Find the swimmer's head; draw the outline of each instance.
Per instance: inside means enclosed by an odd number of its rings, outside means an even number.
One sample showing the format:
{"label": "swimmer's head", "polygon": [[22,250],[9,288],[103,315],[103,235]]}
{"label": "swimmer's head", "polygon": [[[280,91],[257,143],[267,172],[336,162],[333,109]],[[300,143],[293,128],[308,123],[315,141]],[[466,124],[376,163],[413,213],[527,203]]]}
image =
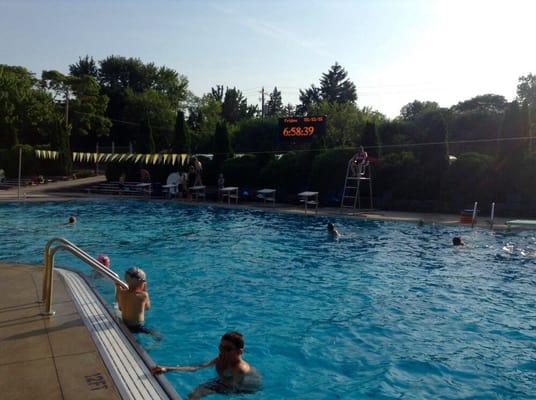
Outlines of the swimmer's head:
{"label": "swimmer's head", "polygon": [[75,224],[77,221],[75,216],[70,216],[68,222],[70,224]]}
{"label": "swimmer's head", "polygon": [[327,228],[328,232],[334,232],[335,228],[334,224],[330,222],[327,224]]}
{"label": "swimmer's head", "polygon": [[102,264],[108,268],[110,268],[110,264],[111,264],[109,256],[108,256],[105,254],[101,254],[97,257],[97,261],[98,261]]}
{"label": "swimmer's head", "polygon": [[464,244],[461,238],[459,237],[454,237],[452,240],[453,245],[456,246],[463,246]]}
{"label": "swimmer's head", "polygon": [[243,353],[244,345],[244,340],[242,335],[237,332],[233,331],[227,333],[222,336],[220,341],[219,348],[219,355],[220,361],[233,365],[240,361],[240,357]]}
{"label": "swimmer's head", "polygon": [[125,276],[125,280],[129,287],[130,288],[135,288],[141,285],[146,282],[146,276],[145,272],[141,269],[137,267],[132,267],[126,271]]}

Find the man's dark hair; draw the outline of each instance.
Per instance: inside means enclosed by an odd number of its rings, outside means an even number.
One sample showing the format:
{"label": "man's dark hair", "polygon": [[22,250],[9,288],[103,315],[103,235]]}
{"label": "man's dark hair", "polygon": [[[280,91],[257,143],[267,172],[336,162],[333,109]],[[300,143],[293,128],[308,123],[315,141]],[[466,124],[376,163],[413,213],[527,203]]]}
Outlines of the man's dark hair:
{"label": "man's dark hair", "polygon": [[235,331],[234,331],[226,333],[222,336],[221,340],[225,340],[230,342],[238,349],[243,349],[244,347],[244,340],[243,335]]}
{"label": "man's dark hair", "polygon": [[327,227],[328,231],[332,232],[333,230],[334,232],[334,227],[333,222],[332,224],[331,222],[327,224]]}

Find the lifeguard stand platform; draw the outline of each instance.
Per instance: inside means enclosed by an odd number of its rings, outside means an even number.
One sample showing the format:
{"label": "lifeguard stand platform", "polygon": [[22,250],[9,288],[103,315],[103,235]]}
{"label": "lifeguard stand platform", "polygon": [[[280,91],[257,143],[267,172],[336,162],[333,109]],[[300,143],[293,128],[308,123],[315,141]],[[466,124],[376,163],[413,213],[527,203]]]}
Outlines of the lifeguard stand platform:
{"label": "lifeguard stand platform", "polygon": [[361,209],[361,191],[363,186],[368,182],[370,205],[371,210],[373,207],[372,179],[370,161],[367,159],[362,163],[357,166],[357,173],[355,176],[352,167],[352,158],[348,163],[344,187],[341,199],[341,208],[346,208]]}

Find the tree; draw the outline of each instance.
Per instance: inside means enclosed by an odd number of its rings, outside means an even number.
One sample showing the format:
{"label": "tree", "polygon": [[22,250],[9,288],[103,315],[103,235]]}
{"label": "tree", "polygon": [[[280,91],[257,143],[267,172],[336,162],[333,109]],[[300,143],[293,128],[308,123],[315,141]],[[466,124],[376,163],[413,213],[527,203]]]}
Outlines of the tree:
{"label": "tree", "polygon": [[139,128],[139,132],[138,139],[136,142],[136,151],[140,153],[144,153],[151,154],[155,153],[155,142],[153,136],[151,125],[147,115],[143,118]]}
{"label": "tree", "polygon": [[247,115],[247,102],[242,93],[242,92],[235,87],[231,89],[227,88],[222,105],[222,116],[224,120],[230,123],[235,123]]}
{"label": "tree", "polygon": [[414,101],[403,106],[400,112],[400,115],[403,120],[409,121],[414,120],[422,113],[426,111],[438,109],[439,105],[435,102],[427,101],[422,101],[414,100]]}
{"label": "tree", "polygon": [[265,115],[269,117],[272,116],[279,116],[283,114],[283,105],[281,93],[275,86],[273,92],[269,95],[270,97],[267,103],[266,108]]}
{"label": "tree", "polygon": [[366,121],[361,138],[361,145],[364,147],[368,154],[370,156],[377,159],[380,158],[381,152],[378,134],[377,131],[375,122]]}
{"label": "tree", "polygon": [[225,122],[221,122],[216,125],[216,128],[214,138],[214,157],[213,161],[217,171],[221,171],[224,162],[228,157],[232,156],[232,150],[230,144],[229,135],[227,125]]}
{"label": "tree", "polygon": [[322,100],[320,89],[311,84],[311,87],[302,91],[301,89],[299,97],[301,104],[296,107],[296,112],[301,115],[307,114],[310,109],[314,106],[319,104]]}
{"label": "tree", "polygon": [[57,118],[51,139],[50,144],[53,149],[57,149],[59,162],[58,165],[58,172],[60,175],[67,176],[71,175],[72,169],[72,155],[70,146],[69,135],[70,130],[69,127],[65,126],[65,121],[61,118]]}
{"label": "tree", "polygon": [[[151,114],[160,114],[157,118],[151,115],[151,122],[155,129],[156,137],[159,148],[169,148],[173,130],[173,125],[177,111],[184,108],[184,102],[189,98],[188,81],[184,76],[179,74],[175,71],[165,67],[158,67],[152,63],[144,64],[140,59],[117,56],[110,56],[99,62],[98,78],[103,91],[109,98],[107,116],[118,121],[124,121],[128,123],[118,123],[113,126],[111,133],[111,139],[117,144],[126,145],[135,134],[135,128],[129,123],[136,123],[140,121],[140,116],[144,112],[132,115],[133,98],[139,96],[140,101],[147,101],[152,104],[160,104],[163,108],[161,113],[155,108],[151,109]],[[155,128],[163,126],[164,130]],[[160,122],[165,119],[165,123]]]}
{"label": "tree", "polygon": [[57,71],[42,71],[41,86],[52,94],[60,111],[65,113],[64,119],[69,129],[72,145],[79,150],[95,150],[95,145],[100,137],[107,136],[112,125],[110,120],[105,115],[108,103],[108,96],[100,94],[100,87],[96,79],[90,75],[76,76],[67,76]]}
{"label": "tree", "polygon": [[[536,75],[528,74],[527,76],[523,76],[519,78],[519,83],[517,87],[517,91],[518,101],[522,103],[526,103],[528,107],[529,128],[529,135],[533,138],[536,136]],[[533,143],[533,139],[530,140],[530,145],[531,151],[534,150]]]}
{"label": "tree", "polygon": [[320,83],[320,91],[322,99],[330,103],[354,103],[357,99],[356,88],[354,83],[349,80],[347,76],[348,74],[346,70],[336,62],[329,70],[328,72],[323,74]]}
{"label": "tree", "polygon": [[185,153],[189,154],[191,149],[190,135],[187,131],[186,125],[184,119],[184,114],[182,111],[178,111],[175,126],[175,135],[172,148],[172,153]]}
{"label": "tree", "polygon": [[519,82],[517,87],[517,91],[518,101],[522,103],[525,102],[532,106],[536,106],[536,75],[528,74],[527,76],[523,76],[519,78]]}
{"label": "tree", "polygon": [[528,121],[528,107],[526,103],[520,107],[518,101],[512,101],[509,105],[505,113],[499,135],[499,140],[497,144],[498,166],[506,167],[522,159],[526,153],[528,141],[526,138],[529,130]]}
{"label": "tree", "polygon": [[93,58],[86,55],[84,58],[80,57],[78,62],[74,64],[69,65],[69,72],[71,76],[79,77],[90,76],[94,78],[98,78],[98,68],[96,63]]}
{"label": "tree", "polygon": [[224,96],[225,94],[223,85],[217,85],[216,88],[211,88],[211,92],[209,95],[216,101],[223,103]]}
{"label": "tree", "polygon": [[216,129],[216,125],[221,121],[221,114],[222,104],[213,98],[209,93],[199,98],[193,98],[188,110],[189,114],[187,122],[191,133],[191,150],[195,153],[205,153],[213,151],[213,137]]}
{"label": "tree", "polygon": [[0,65],[0,147],[9,148],[19,143],[33,144],[48,143],[49,135],[52,131],[57,112],[51,95],[40,88],[34,75],[24,68],[4,65]]}
{"label": "tree", "polygon": [[167,97],[153,89],[148,89],[142,92],[135,92],[128,88],[125,92],[123,115],[125,120],[131,123],[122,125],[122,131],[125,136],[124,141],[128,142],[135,135],[136,129],[136,124],[143,124],[147,118],[150,122],[154,142],[158,151],[162,149],[169,149],[173,143],[174,135],[174,124],[176,120],[176,114]]}
{"label": "tree", "polygon": [[313,85],[309,88],[304,90],[300,90],[300,98],[301,104],[297,108],[297,113],[304,115],[310,113],[310,109],[321,102],[344,104],[349,103],[354,104],[357,99],[356,88],[355,84],[348,79],[346,70],[336,62],[326,73],[322,74],[320,81],[320,88]]}
{"label": "tree", "polygon": [[468,100],[459,103],[451,108],[456,112],[479,111],[483,111],[482,112],[498,114],[503,112],[507,105],[507,102],[504,96],[491,94],[486,94],[484,95],[480,95]]}

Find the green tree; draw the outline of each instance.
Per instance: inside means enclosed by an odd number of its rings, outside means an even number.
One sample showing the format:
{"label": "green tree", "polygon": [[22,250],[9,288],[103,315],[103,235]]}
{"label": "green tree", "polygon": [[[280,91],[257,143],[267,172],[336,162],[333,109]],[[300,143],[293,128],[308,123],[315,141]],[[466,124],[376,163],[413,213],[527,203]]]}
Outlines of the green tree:
{"label": "green tree", "polygon": [[184,118],[184,114],[182,111],[178,111],[177,114],[175,126],[175,135],[172,148],[172,153],[185,153],[189,154],[191,150],[190,136],[186,126]]}
{"label": "green tree", "polygon": [[452,107],[452,110],[456,112],[479,111],[498,114],[503,113],[507,105],[507,102],[504,96],[491,94],[486,94],[473,97],[472,99],[463,101]]}
{"label": "green tree", "polygon": [[152,128],[152,133],[156,150],[169,149],[173,143],[174,137],[174,124],[176,120],[176,114],[167,97],[161,93],[152,89],[148,89],[142,92],[135,92],[129,88],[125,90],[124,107],[123,115],[125,120],[131,123],[122,127],[128,138],[135,137],[136,128],[136,124],[141,125],[148,119]]}
{"label": "green tree", "polygon": [[56,111],[52,97],[38,86],[38,80],[26,68],[4,65],[0,65],[0,147],[9,148],[19,143],[34,144],[47,143],[56,115]]}
{"label": "green tree", "polygon": [[269,117],[274,116],[281,116],[284,110],[283,105],[281,93],[275,86],[274,90],[270,93],[268,102],[267,103],[265,111],[265,115]]}
{"label": "green tree", "polygon": [[364,127],[361,139],[361,144],[366,150],[369,156],[378,159],[381,155],[381,151],[379,139],[377,130],[376,125],[374,122],[367,121]]}
{"label": "green tree", "polygon": [[153,136],[151,125],[147,115],[143,118],[139,128],[139,132],[138,139],[136,142],[136,151],[140,153],[151,154],[155,153],[155,142]]}
{"label": "green tree", "polygon": [[349,80],[347,71],[336,62],[333,66],[331,66],[327,73],[322,74],[322,77],[320,81],[320,91],[322,99],[330,103],[354,103],[357,99],[356,88],[354,83]]}
{"label": "green tree", "polygon": [[533,137],[536,137],[536,75],[528,74],[527,76],[523,76],[519,78],[519,83],[517,87],[517,100],[521,103],[527,104],[528,108],[529,127],[529,133],[531,137],[529,145],[531,151],[535,150],[534,141]]}
{"label": "green tree", "polygon": [[521,107],[517,101],[513,101],[509,105],[505,113],[499,135],[499,140],[497,143],[497,151],[498,161],[497,168],[503,168],[505,174],[510,174],[514,173],[519,161],[523,159],[528,149],[528,139],[526,139],[529,131],[528,120],[528,107],[525,103]]}
{"label": "green tree", "polygon": [[324,147],[351,146],[356,146],[360,141],[360,128],[364,123],[367,117],[353,103],[329,103],[324,101],[308,109],[310,113],[316,115],[325,115],[327,119],[326,135],[322,140]]}
{"label": "green tree", "polygon": [[426,111],[435,110],[439,108],[438,104],[436,102],[428,101],[422,101],[414,100],[414,101],[403,106],[400,112],[400,115],[403,120],[409,121],[414,120],[422,113]]}
{"label": "green tree", "polygon": [[68,127],[73,147],[79,150],[94,150],[99,137],[107,136],[112,125],[110,119],[105,116],[108,103],[108,97],[100,93],[100,87],[96,79],[90,75],[76,76],[67,76],[57,71],[43,71],[41,82],[42,87],[52,93],[59,110],[65,113],[64,118]]}
{"label": "green tree", "polygon": [[[173,130],[173,126],[176,111],[185,107],[185,102],[190,95],[188,88],[188,80],[184,76],[179,74],[175,71],[165,67],[158,67],[153,63],[144,64],[140,59],[117,56],[110,56],[99,62],[98,78],[103,91],[109,98],[107,116],[114,120],[127,122],[123,123],[119,122],[114,125],[111,132],[111,139],[117,144],[123,145],[127,144],[135,134],[135,127],[128,122],[138,123],[140,119],[139,114],[132,119],[133,103],[147,102],[152,105],[159,104],[162,108],[161,114],[154,108],[148,107],[151,114],[158,114],[158,116],[151,115],[151,122],[155,130],[157,142],[160,148],[169,148]],[[132,100],[137,96],[139,100]]]}
{"label": "green tree", "polygon": [[222,171],[223,164],[226,159],[232,156],[232,152],[227,125],[225,122],[221,122],[216,125],[216,128],[214,138],[214,157],[213,161],[217,172]]}
{"label": "green tree", "polygon": [[98,68],[97,64],[91,56],[87,55],[84,58],[80,57],[78,62],[74,64],[69,65],[69,71],[70,75],[81,78],[85,76],[90,76],[94,78],[98,78]]}
{"label": "green tree", "polygon": [[222,105],[220,101],[214,99],[212,95],[208,94],[198,98],[194,98],[189,107],[189,114],[187,122],[191,133],[191,150],[195,153],[205,153],[213,151],[213,139],[217,124],[221,121],[221,113]]}
{"label": "green tree", "polygon": [[344,104],[349,103],[354,104],[357,100],[356,86],[348,77],[347,71],[336,62],[327,72],[322,74],[320,81],[320,88],[313,85],[309,88],[304,90],[300,90],[300,98],[301,104],[297,108],[297,113],[302,115],[311,113],[310,109],[321,102]]}
{"label": "green tree", "polygon": [[222,105],[222,116],[224,120],[230,123],[235,123],[247,115],[247,101],[240,90],[233,88],[231,89],[227,88]]}

